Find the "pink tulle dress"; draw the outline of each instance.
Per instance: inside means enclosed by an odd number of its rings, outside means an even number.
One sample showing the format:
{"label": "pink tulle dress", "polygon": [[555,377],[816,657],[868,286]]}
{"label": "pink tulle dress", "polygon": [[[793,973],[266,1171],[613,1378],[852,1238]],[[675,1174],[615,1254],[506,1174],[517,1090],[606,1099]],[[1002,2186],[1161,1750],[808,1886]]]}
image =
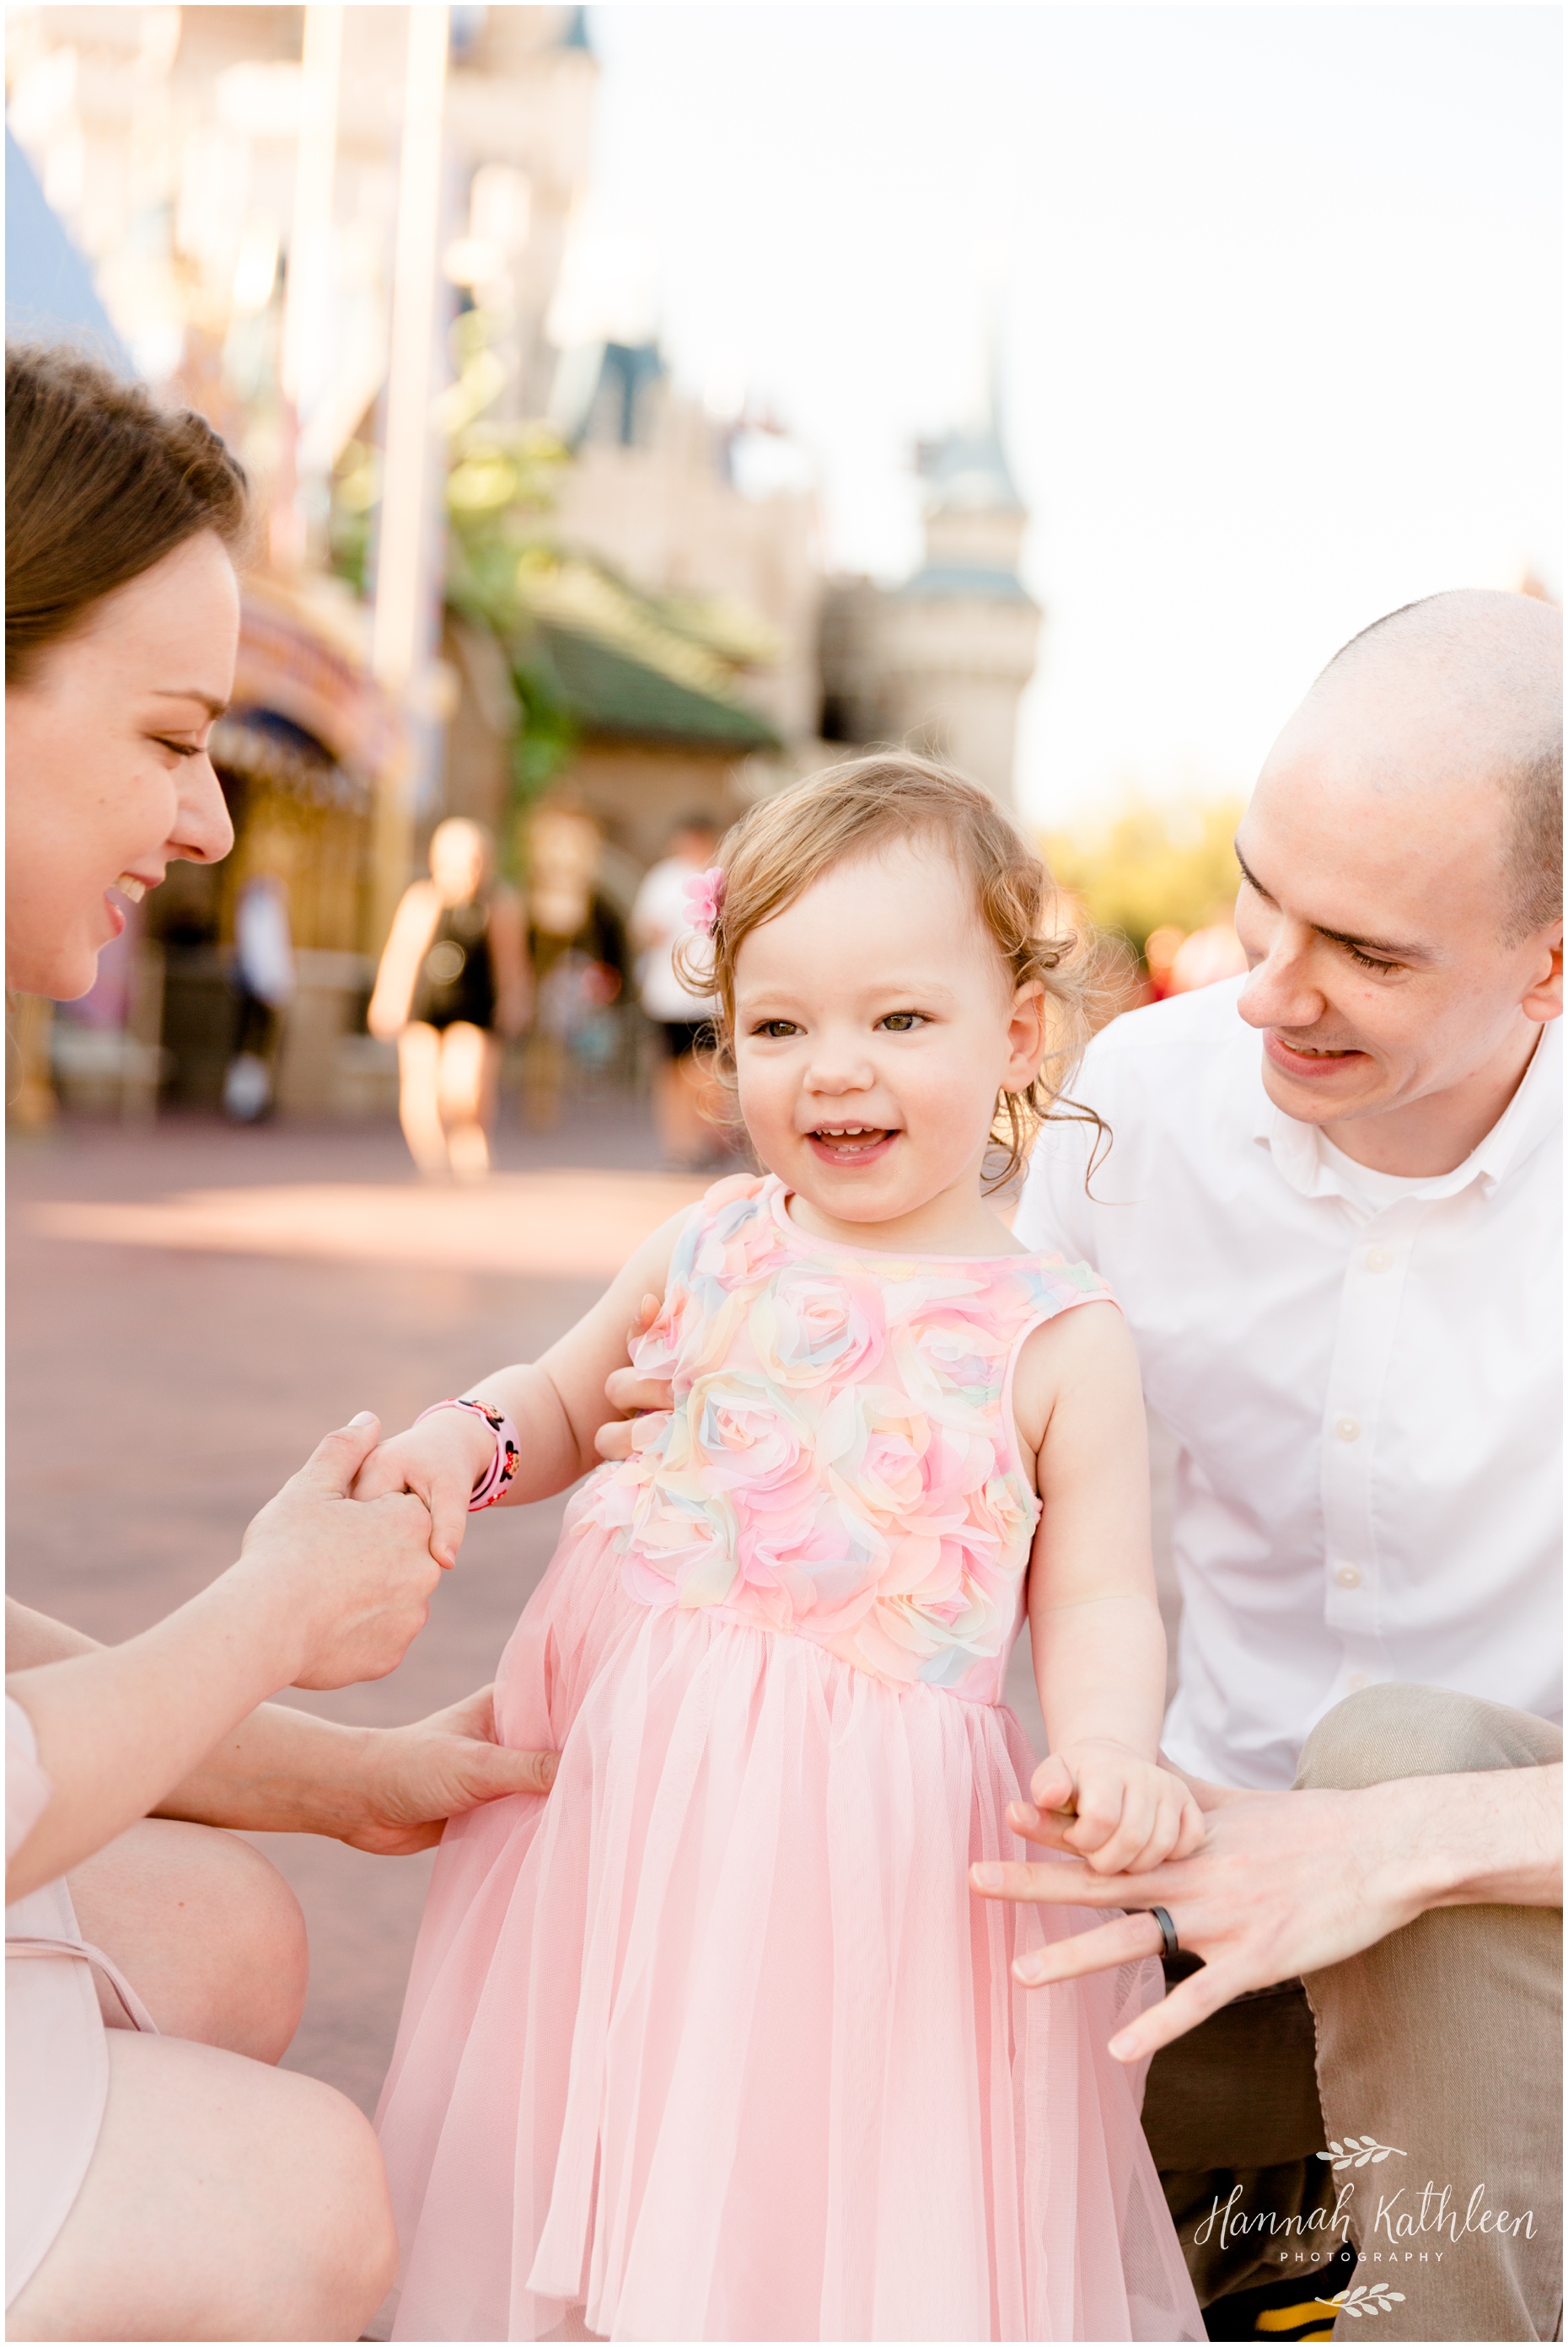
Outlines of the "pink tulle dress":
{"label": "pink tulle dress", "polygon": [[737,1178],[711,1190],[678,1241],[661,1317],[638,1348],[642,1369],[672,1379],[675,1400],[628,1461],[599,1470],[571,1501],[559,1551],[501,1659],[496,1712],[505,1743],[561,1752],[551,1795],[502,1799],[454,1822],[442,1842],[379,2120],[404,2254],[395,2338],[467,2341],[602,2335],[620,2340],[1200,2340],[1205,2335],[1138,2118],[1142,2083],[1104,2052],[1114,2028],[1161,1993],[1153,1963],[1030,1993],[1009,1977],[1014,1953],[1104,1918],[979,1901],[965,1879],[971,1860],[1025,1854],[1004,1819],[1033,1766],[1022,1728],[999,1700],[1038,1511],[1010,1416],[1011,1368],[1032,1327],[1108,1292],[1087,1268],[1034,1257],[903,1257],[818,1241],[794,1225],[780,1183]]}

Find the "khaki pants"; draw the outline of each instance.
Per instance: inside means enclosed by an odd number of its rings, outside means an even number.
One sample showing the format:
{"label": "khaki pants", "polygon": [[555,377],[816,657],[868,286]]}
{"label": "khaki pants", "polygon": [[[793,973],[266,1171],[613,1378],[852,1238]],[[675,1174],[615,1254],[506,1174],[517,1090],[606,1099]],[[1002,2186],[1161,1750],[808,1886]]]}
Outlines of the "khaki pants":
{"label": "khaki pants", "polygon": [[[1359,2255],[1351,2287],[1383,2298],[1376,2321],[1339,2314],[1332,2335],[1394,2341],[1549,2340],[1561,2337],[1561,1912],[1495,1905],[1433,1910],[1342,1965],[1236,2000],[1153,2061],[1143,2122],[1202,2303],[1284,2276],[1311,2278],[1314,2249],[1327,2254],[1348,2234]],[[1399,1778],[1546,1765],[1562,1758],[1559,1732],[1532,1716],[1441,1689],[1386,1685],[1348,1698],[1321,1722],[1305,1746],[1297,1788],[1354,1788]],[[1338,2171],[1316,2153],[1351,2136],[1390,2148],[1388,2157]]]}

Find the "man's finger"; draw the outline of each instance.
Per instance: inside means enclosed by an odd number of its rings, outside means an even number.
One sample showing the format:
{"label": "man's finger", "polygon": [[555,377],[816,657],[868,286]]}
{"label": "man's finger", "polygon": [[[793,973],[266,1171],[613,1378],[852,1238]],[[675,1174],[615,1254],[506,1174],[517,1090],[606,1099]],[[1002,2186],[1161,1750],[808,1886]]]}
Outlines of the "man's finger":
{"label": "man's finger", "polygon": [[292,1481],[328,1496],[347,1498],[357,1473],[379,1441],[380,1426],[374,1415],[367,1411],[358,1413],[348,1424],[324,1436]]}
{"label": "man's finger", "polygon": [[607,1400],[613,1409],[624,1414],[641,1410],[669,1410],[672,1402],[672,1388],[669,1381],[642,1376],[628,1366],[612,1371],[607,1379],[605,1389]]}
{"label": "man's finger", "polygon": [[1114,2059],[1128,2064],[1144,2057],[1185,2034],[1254,1983],[1246,1977],[1237,1977],[1222,1965],[1208,1964],[1179,1983],[1163,2001],[1110,2040],[1108,2049]]}
{"label": "man's finger", "polygon": [[971,1886],[982,1895],[1024,1902],[1104,1907],[1146,1906],[1170,1900],[1171,1887],[1160,1879],[1163,1870],[1149,1877],[1099,1875],[1082,1859],[1043,1864],[1017,1861],[982,1861],[970,1866]]}
{"label": "man's finger", "polygon": [[1151,1915],[1126,1915],[1092,1930],[1057,1940],[1016,1959],[1011,1969],[1022,1986],[1035,1987],[1074,1979],[1160,1952],[1163,1942],[1159,1927]]}

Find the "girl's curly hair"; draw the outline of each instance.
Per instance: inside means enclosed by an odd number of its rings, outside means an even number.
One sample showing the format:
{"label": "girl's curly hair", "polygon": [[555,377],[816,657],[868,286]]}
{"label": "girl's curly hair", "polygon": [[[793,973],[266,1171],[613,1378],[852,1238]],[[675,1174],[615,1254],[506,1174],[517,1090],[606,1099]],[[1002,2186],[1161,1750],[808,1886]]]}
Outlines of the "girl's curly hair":
{"label": "girl's curly hair", "polygon": [[1093,1027],[1099,979],[1093,942],[1070,931],[1052,932],[1056,888],[1041,859],[989,792],[938,763],[900,751],[878,753],[836,765],[754,805],[721,846],[722,900],[710,931],[689,938],[676,956],[685,980],[697,991],[717,995],[714,1071],[733,1101],[735,977],[739,948],[748,933],[782,912],[832,867],[902,840],[940,842],[973,885],[978,910],[1017,987],[1039,979],[1047,997],[1050,1042],[1042,1067],[1025,1089],[999,1093],[990,1138],[1006,1157],[986,1186],[999,1189],[1022,1170],[1040,1125],[1054,1118],[1092,1123],[1097,1133],[1090,1171],[1110,1139],[1109,1129],[1093,1110],[1070,1100],[1066,1088]]}

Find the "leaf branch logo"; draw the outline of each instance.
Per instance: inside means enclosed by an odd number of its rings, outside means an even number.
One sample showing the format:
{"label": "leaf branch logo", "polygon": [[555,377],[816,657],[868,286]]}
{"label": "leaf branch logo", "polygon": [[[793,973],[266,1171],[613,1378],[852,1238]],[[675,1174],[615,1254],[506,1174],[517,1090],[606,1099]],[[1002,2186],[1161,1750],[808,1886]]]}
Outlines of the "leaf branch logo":
{"label": "leaf branch logo", "polygon": [[1340,2311],[1353,2318],[1372,2317],[1389,2311],[1394,2304],[1404,2302],[1404,2294],[1393,2290],[1387,2283],[1379,2281],[1369,2286],[1360,2285],[1341,2291],[1329,2298],[1317,2300],[1317,2303]]}
{"label": "leaf branch logo", "polygon": [[1391,2156],[1407,2157],[1407,2153],[1399,2147],[1383,2146],[1369,2135],[1362,2139],[1349,2135],[1342,2142],[1331,2140],[1327,2149],[1317,2152],[1316,2157],[1321,2160],[1330,2161],[1336,2172],[1352,2168],[1359,2169],[1369,2164],[1379,2164]]}

